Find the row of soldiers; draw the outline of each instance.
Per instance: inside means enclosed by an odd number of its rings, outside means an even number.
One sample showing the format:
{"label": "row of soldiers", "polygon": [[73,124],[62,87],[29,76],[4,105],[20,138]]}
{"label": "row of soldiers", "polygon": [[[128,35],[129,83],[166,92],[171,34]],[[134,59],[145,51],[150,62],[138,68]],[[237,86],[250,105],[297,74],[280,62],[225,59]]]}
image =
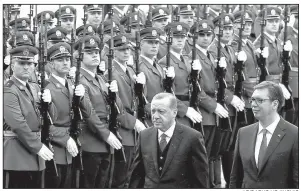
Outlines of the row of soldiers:
{"label": "row of soldiers", "polygon": [[[124,15],[120,14],[120,6],[102,5],[84,5],[84,25],[76,28],[77,10],[71,6],[60,6],[56,12],[46,11],[33,15],[34,5],[30,9],[29,18],[18,18],[20,6],[7,5],[7,22],[4,55],[4,166],[5,174],[4,178],[6,187],[27,187],[64,188],[76,187],[93,188],[127,188],[137,140],[137,133],[144,129],[152,126],[151,119],[150,102],[157,93],[166,91],[172,93],[177,97],[178,107],[177,121],[189,127],[197,129],[203,133],[209,162],[210,188],[218,188],[221,183],[221,166],[228,187],[233,157],[234,145],[238,128],[255,122],[249,101],[255,85],[261,81],[261,76],[266,72],[265,79],[280,83],[286,99],[293,101],[294,107],[282,111],[288,120],[298,125],[298,85],[297,81],[298,53],[298,6],[290,6],[290,14],[283,17],[282,11],[279,7],[267,6],[257,11],[253,6],[240,6],[240,10],[230,11],[229,7],[219,6],[219,11],[208,5],[150,6],[147,16],[135,5],[130,6],[129,11]],[[40,120],[41,112],[39,103],[48,103],[49,117],[52,123],[49,128],[48,144],[41,142],[41,131],[44,127]],[[283,52],[289,52],[290,70],[289,77],[292,90],[283,82]],[[76,125],[79,132],[76,137],[70,130],[75,120],[79,120]],[[282,19],[289,18],[282,30],[278,29]],[[79,99],[78,107],[81,111],[76,114],[74,97]],[[262,31],[258,33],[254,29],[257,24]],[[113,120],[118,128],[110,128]],[[196,95],[195,104],[190,100]],[[42,97],[37,96],[41,88]],[[116,109],[118,114],[112,115]],[[45,75],[47,80],[43,83]]]}

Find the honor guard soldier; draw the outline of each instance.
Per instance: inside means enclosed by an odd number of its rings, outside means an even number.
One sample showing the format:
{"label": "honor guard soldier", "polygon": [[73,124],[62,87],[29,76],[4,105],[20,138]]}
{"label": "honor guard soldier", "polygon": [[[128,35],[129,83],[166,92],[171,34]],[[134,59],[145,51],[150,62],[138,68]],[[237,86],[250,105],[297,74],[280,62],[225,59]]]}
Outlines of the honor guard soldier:
{"label": "honor guard soldier", "polygon": [[[170,10],[165,7],[158,7],[152,10],[152,26],[161,29],[164,33],[164,27],[168,24],[168,20],[170,15]],[[167,53],[167,49],[165,41],[166,41],[166,35],[165,33],[160,36],[160,43],[159,50],[157,55],[157,59],[159,60],[164,57]]]}
{"label": "honor guard soldier", "polygon": [[84,30],[85,26],[86,26],[86,35],[88,35],[92,36],[96,34],[97,27],[94,26],[89,24],[86,24],[84,27],[84,25],[81,26],[76,29],[76,33],[77,39],[82,38],[84,35]]}
{"label": "honor guard soldier", "polygon": [[88,4],[90,5],[85,5],[87,16],[87,24],[93,25],[93,26],[97,28],[101,23],[103,19],[102,16],[102,5],[96,5]]}
{"label": "honor guard soldier", "polygon": [[129,13],[129,14],[124,16],[120,21],[120,24],[124,26],[126,32],[128,33],[127,29],[129,26],[130,30],[130,42],[134,47],[135,45],[135,35],[136,31],[139,31],[144,28],[143,23],[143,18],[142,14],[137,12],[132,12],[134,13]]}
{"label": "honor guard soldier", "polygon": [[54,19],[55,15],[54,12],[50,11],[42,11],[44,12],[40,12],[36,17],[38,22],[38,33],[41,29],[41,24],[42,26],[41,21],[43,16],[43,21],[46,22],[42,24],[45,25],[46,25],[47,31],[48,31],[56,26],[54,25],[55,21]]}
{"label": "honor guard soldier", "polygon": [[[256,49],[255,47],[249,38],[251,34],[253,23],[253,16],[251,11],[246,10],[244,17],[244,29],[242,32],[242,50],[246,55],[246,60],[244,63],[244,73],[245,79],[243,82],[243,98],[245,103],[245,107],[246,111],[248,124],[252,124],[255,123],[255,119],[251,108],[251,104],[249,103],[249,99],[250,99],[254,90],[253,88],[257,83],[257,69],[258,65],[256,57]],[[240,41],[239,36],[239,31],[241,27],[241,20],[242,14],[245,12],[241,11],[238,11],[233,14],[234,20],[234,33],[233,40],[231,44],[231,47],[236,51],[234,52],[238,52],[238,46]]]}
{"label": "honor guard soldier", "polygon": [[54,45],[55,44],[61,42],[65,42],[67,41],[66,37],[67,33],[67,30],[62,27],[58,26],[53,28],[48,31],[47,32],[47,47],[48,49]]}
{"label": "honor guard soldier", "polygon": [[[3,150],[3,167],[5,174],[5,187],[14,188],[40,188],[41,184],[42,172],[45,168],[45,160],[50,160],[53,158],[53,154],[41,141],[41,123],[38,105],[41,102],[39,93],[40,89],[37,84],[28,82],[29,77],[34,70],[34,56],[38,53],[37,49],[31,46],[20,46],[11,50],[13,77],[5,84],[4,91],[4,120],[5,122]],[[42,98],[44,102],[51,103],[51,95],[49,90],[45,89]],[[55,114],[55,106],[50,104],[49,112]]]}
{"label": "honor guard soldier", "polygon": [[19,18],[17,19],[15,20],[17,21],[14,20],[10,22],[9,21],[9,25],[14,32],[15,24],[16,22],[16,27],[17,31],[30,31],[30,27],[31,21],[27,18]]}
{"label": "honor guard soldier", "polygon": [[[100,38],[94,35],[95,36],[87,36],[76,42],[75,47],[77,51],[84,41],[83,58],[81,65],[81,75],[80,82],[85,88],[85,96],[90,102],[98,117],[97,121],[94,123],[100,124],[95,127],[92,122],[87,122],[83,125],[80,140],[82,144],[83,155],[84,179],[84,188],[105,188],[106,184],[109,179],[110,163],[110,153],[111,147],[118,150],[122,148],[122,144],[108,128],[108,120],[109,111],[108,88],[106,85],[106,79],[102,76],[96,75],[96,69],[99,65],[100,61],[99,54],[99,48]],[[134,120],[134,117],[124,112],[123,106],[118,96],[116,100],[120,113],[118,116],[117,121],[122,125],[120,127],[129,128],[129,122]],[[109,86],[110,90],[117,93],[118,89],[117,83],[114,79]]]}
{"label": "honor guard soldier", "polygon": [[[200,106],[200,110],[202,114],[203,118],[202,123],[204,128],[206,149],[208,154],[209,160],[210,188],[214,187],[221,182],[220,177],[220,160],[217,160],[215,154],[211,152],[215,146],[213,142],[216,130],[216,117],[227,118],[229,114],[228,112],[221,104],[217,103],[215,95],[217,88],[215,83],[216,79],[215,72],[216,64],[214,58],[209,50],[209,46],[212,42],[214,38],[214,33],[213,29],[214,27],[212,21],[206,20],[201,20],[198,25],[198,31],[196,31],[198,35],[196,47],[196,59],[199,59],[202,65],[202,69],[200,74],[201,78],[201,86],[205,93],[206,93],[206,97],[201,100]],[[219,63],[219,67],[226,68],[227,63],[222,58]],[[190,34],[194,34],[196,29],[195,24],[190,30]]]}
{"label": "honor guard soldier", "polygon": [[61,27],[62,27],[67,30],[67,37],[68,41],[71,41],[71,32],[74,28],[74,23],[76,19],[76,9],[74,7],[70,6],[63,6],[55,12],[55,17],[59,20],[60,18],[61,22]]}
{"label": "honor guard soldier", "polygon": [[[175,75],[174,79],[173,88],[174,93],[178,100],[178,113],[177,118],[178,122],[189,127],[191,126],[191,122],[195,123],[199,123],[203,120],[201,114],[197,112],[193,107],[189,107],[189,99],[190,83],[189,79],[191,72],[191,59],[189,59],[187,55],[183,57],[182,51],[184,47],[186,40],[187,34],[190,28],[187,24],[180,22],[169,23],[165,28],[165,31],[171,30],[173,36],[170,53],[170,66],[174,68]],[[202,67],[199,60],[195,60],[193,64],[194,69],[198,70],[200,72]],[[164,56],[158,63],[164,68],[166,68],[167,60],[167,56]]]}
{"label": "honor guard soldier", "polygon": [[129,121],[129,126],[125,128],[122,127],[118,130],[122,138],[122,144],[124,148],[125,152],[126,161],[119,161],[115,157],[115,165],[113,177],[112,188],[127,188],[128,174],[132,163],[134,159],[135,147],[134,147],[137,143],[135,137],[135,133],[145,129],[145,127],[135,116],[136,112],[135,91],[134,87],[136,82],[145,85],[145,77],[142,71],[138,76],[136,76],[134,70],[126,65],[131,55],[130,52],[131,45],[129,44],[129,40],[125,34],[121,34],[113,37],[114,45],[114,58],[112,66],[112,79],[117,81],[118,89],[119,87],[118,94],[126,112],[134,117],[134,120]]}

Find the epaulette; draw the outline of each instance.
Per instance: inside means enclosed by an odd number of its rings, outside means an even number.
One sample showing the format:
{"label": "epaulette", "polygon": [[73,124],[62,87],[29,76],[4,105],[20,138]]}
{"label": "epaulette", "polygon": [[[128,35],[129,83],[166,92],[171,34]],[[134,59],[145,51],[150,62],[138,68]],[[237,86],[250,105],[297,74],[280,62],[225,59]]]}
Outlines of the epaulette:
{"label": "epaulette", "polygon": [[6,82],[5,87],[11,87],[14,83],[14,81],[10,80]]}

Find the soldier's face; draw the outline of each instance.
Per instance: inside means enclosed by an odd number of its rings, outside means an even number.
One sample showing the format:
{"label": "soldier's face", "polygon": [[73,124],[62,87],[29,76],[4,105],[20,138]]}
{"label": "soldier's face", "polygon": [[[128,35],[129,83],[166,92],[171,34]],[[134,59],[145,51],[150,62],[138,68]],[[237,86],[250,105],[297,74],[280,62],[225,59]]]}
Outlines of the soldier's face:
{"label": "soldier's face", "polygon": [[194,18],[193,20],[194,16],[192,15],[180,15],[179,19],[181,23],[182,22],[187,24],[191,27],[192,27],[194,23]]}
{"label": "soldier's face", "polygon": [[183,49],[185,45],[186,37],[184,36],[174,36],[172,40],[172,49],[178,50],[179,51]]}
{"label": "soldier's face", "polygon": [[14,76],[20,79],[20,80],[27,81],[33,73],[34,69],[34,63],[32,62],[25,62],[14,60],[13,59],[13,63],[12,68]]}
{"label": "soldier's face", "polygon": [[118,61],[122,63],[127,62],[129,60],[130,54],[130,48],[124,48],[126,49],[115,50],[115,57],[117,60]]}
{"label": "soldier's face", "polygon": [[266,20],[266,24],[265,28],[266,32],[268,32],[270,34],[274,34],[278,32],[280,24],[280,19],[276,19],[278,18],[274,19],[270,19]]}
{"label": "soldier's face", "polygon": [[206,49],[211,43],[212,41],[213,36],[212,33],[200,33],[198,36],[197,44],[201,47]]}
{"label": "soldier's face", "polygon": [[92,12],[88,12],[87,16],[88,14],[87,20],[89,24],[98,26],[99,25],[100,25],[102,19],[102,15],[101,11],[94,11]]}
{"label": "soldier's face", "polygon": [[170,102],[168,99],[164,98],[163,99],[153,100],[152,99],[151,105],[151,109],[152,121],[154,125],[154,127],[159,129],[165,132],[165,131],[169,129],[174,121],[177,114],[177,109],[172,109],[171,105],[170,107]]}
{"label": "soldier's face", "polygon": [[52,65],[53,73],[61,77],[64,77],[67,73],[68,75],[71,65],[70,57],[59,57],[61,58],[54,59],[51,61]]}
{"label": "soldier's face", "polygon": [[233,27],[227,26],[228,27],[224,27],[223,32],[222,40],[228,42],[232,39],[233,35]]}
{"label": "soldier's face", "polygon": [[159,46],[159,41],[157,40],[142,40],[141,43],[141,50],[142,54],[152,56],[156,56],[158,54]]}
{"label": "soldier's face", "polygon": [[[242,31],[242,36],[245,37],[246,37],[250,36],[252,28],[252,22],[246,22],[244,28],[243,33]],[[239,35],[239,32],[241,24],[239,23],[235,23],[233,29],[234,27],[234,33],[237,35]]]}
{"label": "soldier's face", "polygon": [[99,50],[86,50],[84,51],[83,60],[83,64],[84,64],[89,67],[97,67],[99,65],[100,61]]}
{"label": "soldier's face", "polygon": [[74,24],[74,20],[75,21],[73,17],[69,17],[67,18],[62,18],[61,21],[61,27],[62,27],[68,31],[69,32],[71,32],[73,28]]}
{"label": "soldier's face", "polygon": [[168,24],[168,22],[167,18],[162,18],[164,19],[161,19],[153,21],[153,27],[155,27],[159,28],[164,31],[164,27]]}

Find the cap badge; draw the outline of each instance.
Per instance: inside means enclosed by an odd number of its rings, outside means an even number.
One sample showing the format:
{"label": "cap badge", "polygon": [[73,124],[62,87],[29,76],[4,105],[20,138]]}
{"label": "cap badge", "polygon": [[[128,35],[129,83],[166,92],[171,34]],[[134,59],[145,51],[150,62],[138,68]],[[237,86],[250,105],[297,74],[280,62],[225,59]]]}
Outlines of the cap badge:
{"label": "cap badge", "polygon": [[276,15],[276,12],[273,8],[271,11],[271,15]]}
{"label": "cap badge", "polygon": [[66,52],[66,50],[64,46],[60,46],[59,51],[60,49],[61,54],[62,53]]}
{"label": "cap badge", "polygon": [[70,8],[66,8],[66,13],[70,14],[71,12]]}
{"label": "cap badge", "polygon": [[92,26],[89,26],[88,28],[88,32],[92,33],[91,32],[93,31]]}
{"label": "cap badge", "polygon": [[92,37],[90,40],[90,44],[93,45],[95,44],[95,41]]}
{"label": "cap badge", "polygon": [[177,25],[177,31],[182,31],[182,25]]}
{"label": "cap badge", "polygon": [[127,37],[123,36],[121,38],[122,43],[125,43],[126,42],[126,38]]}
{"label": "cap badge", "polygon": [[26,20],[22,20],[22,25],[23,27],[27,26]]}
{"label": "cap badge", "polygon": [[45,14],[45,19],[48,20],[50,19],[50,14],[48,13]]}
{"label": "cap badge", "polygon": [[28,37],[25,33],[23,36],[23,40],[26,41],[28,40]]}
{"label": "cap badge", "polygon": [[117,26],[115,24],[115,22],[112,22],[113,27]]}
{"label": "cap badge", "polygon": [[28,56],[29,54],[29,50],[27,49],[26,48],[23,52],[24,57],[25,56]]}
{"label": "cap badge", "polygon": [[152,36],[157,36],[157,31],[156,30],[152,30]]}
{"label": "cap badge", "polygon": [[225,22],[230,22],[229,16],[225,16]]}
{"label": "cap badge", "polygon": [[159,9],[159,13],[160,15],[164,15],[164,10],[163,9]]}
{"label": "cap badge", "polygon": [[134,19],[137,20],[138,20],[138,15],[134,15]]}
{"label": "cap badge", "polygon": [[59,37],[61,37],[61,31],[57,30],[56,32],[56,36]]}
{"label": "cap badge", "polygon": [[191,6],[189,5],[187,5],[187,10],[191,11],[189,10],[191,10]]}
{"label": "cap badge", "polygon": [[207,28],[208,27],[207,23],[202,23],[202,28]]}
{"label": "cap badge", "polygon": [[249,14],[247,12],[245,15],[245,18],[250,18]]}

